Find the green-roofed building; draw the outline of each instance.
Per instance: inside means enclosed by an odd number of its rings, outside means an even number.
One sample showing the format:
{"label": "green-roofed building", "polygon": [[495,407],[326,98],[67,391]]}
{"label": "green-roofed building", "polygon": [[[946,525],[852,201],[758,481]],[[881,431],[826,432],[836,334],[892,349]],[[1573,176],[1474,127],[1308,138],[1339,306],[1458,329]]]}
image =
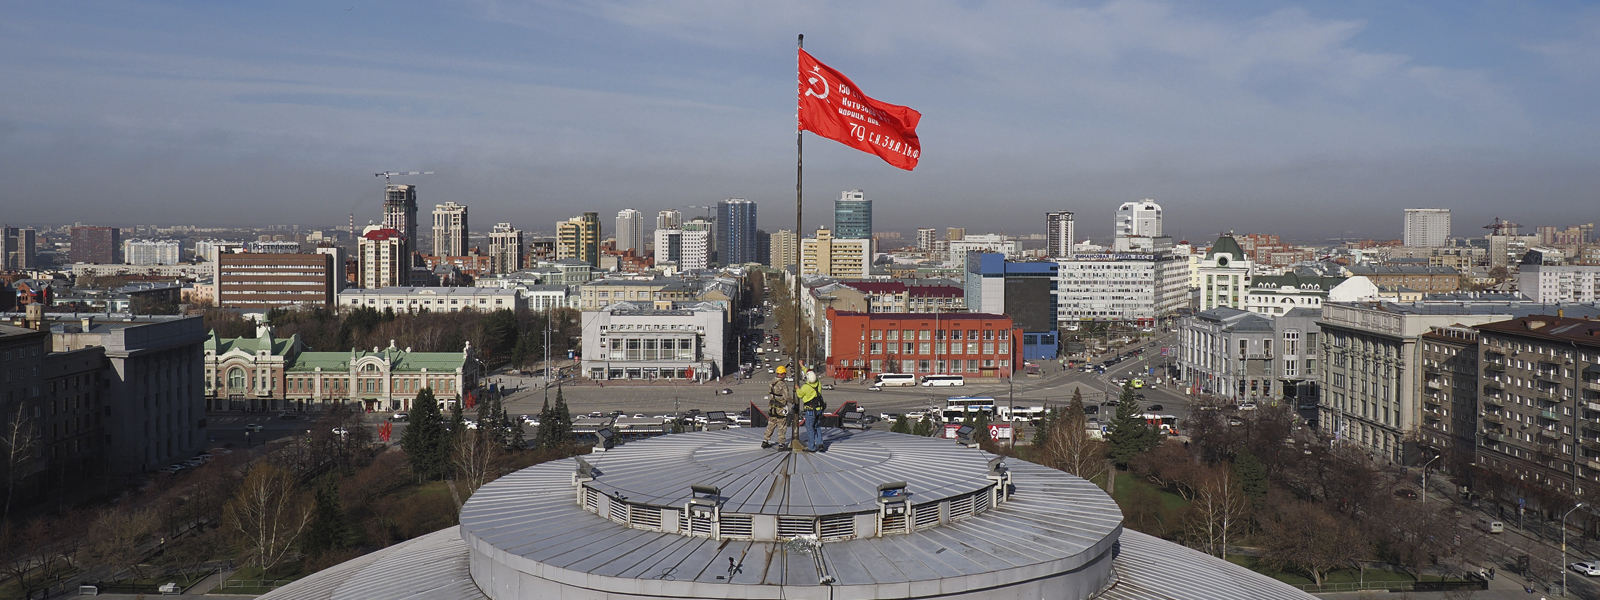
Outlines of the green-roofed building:
{"label": "green-roofed building", "polygon": [[477,387],[479,376],[478,364],[469,345],[460,352],[415,352],[394,347],[334,352],[313,352],[296,336],[276,339],[270,327],[260,327],[255,338],[219,338],[213,330],[205,345],[208,410],[244,410],[297,412],[320,411],[354,402],[364,409],[378,411],[410,411],[412,401],[420,390],[429,387],[446,407]]}

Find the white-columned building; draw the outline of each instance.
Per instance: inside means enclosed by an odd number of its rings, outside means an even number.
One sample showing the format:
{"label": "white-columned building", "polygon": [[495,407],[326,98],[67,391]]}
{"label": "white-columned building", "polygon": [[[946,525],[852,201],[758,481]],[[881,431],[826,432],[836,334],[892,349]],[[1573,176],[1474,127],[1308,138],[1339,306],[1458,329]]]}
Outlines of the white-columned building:
{"label": "white-columned building", "polygon": [[[1075,228],[1074,213],[1067,211],[1047,212],[1047,236],[1046,256],[1053,258],[1071,258],[1074,253]],[[919,247],[921,246],[920,231],[919,229]]]}
{"label": "white-columned building", "polygon": [[124,243],[123,255],[126,264],[133,265],[172,265],[181,262],[182,254],[181,242],[169,240],[130,240]]}
{"label": "white-columned building", "polygon": [[483,287],[389,287],[376,289],[348,289],[338,294],[338,306],[347,310],[365,306],[381,312],[386,308],[398,312],[418,313],[423,312],[460,312],[466,309],[487,312],[503,309],[514,310],[527,308],[526,300],[514,289]]}
{"label": "white-columned building", "polygon": [[511,273],[521,269],[524,258],[524,247],[522,231],[513,227],[510,223],[498,223],[489,234],[489,248],[491,263],[491,270],[497,274]]}
{"label": "white-columned building", "polygon": [[617,302],[596,310],[585,310],[582,317],[583,345],[582,370],[586,377],[597,380],[635,379],[672,379],[707,380],[725,375],[725,313],[717,304],[705,302]]}
{"label": "white-columned building", "polygon": [[645,252],[645,236],[643,226],[643,213],[635,209],[630,208],[619,211],[616,218],[616,251],[621,252],[632,250],[639,256],[643,256]]}
{"label": "white-columned building", "polygon": [[1405,209],[1405,217],[1403,237],[1403,244],[1407,247],[1441,247],[1447,245],[1451,235],[1451,209],[1431,208]]}
{"label": "white-columned building", "polygon": [[433,212],[433,235],[432,246],[434,257],[458,256],[465,256],[469,247],[468,230],[468,207],[450,201],[437,206]]}

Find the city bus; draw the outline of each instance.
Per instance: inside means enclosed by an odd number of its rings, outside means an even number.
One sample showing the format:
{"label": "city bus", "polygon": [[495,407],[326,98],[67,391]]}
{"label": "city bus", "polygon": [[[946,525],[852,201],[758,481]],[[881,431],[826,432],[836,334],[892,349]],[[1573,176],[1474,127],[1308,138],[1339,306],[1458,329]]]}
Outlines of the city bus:
{"label": "city bus", "polygon": [[946,411],[959,413],[974,412],[982,412],[992,415],[995,411],[995,399],[990,397],[956,396],[947,398]]}
{"label": "city bus", "polygon": [[964,376],[960,375],[927,375],[922,378],[921,385],[925,387],[944,386],[964,386]]}
{"label": "city bus", "polygon": [[917,384],[915,375],[911,374],[887,373],[883,373],[875,376],[874,385],[883,387],[898,386],[914,386]]}
{"label": "city bus", "polygon": [[1145,413],[1140,416],[1151,426],[1157,428],[1159,432],[1167,435],[1176,436],[1180,434],[1176,426],[1177,417],[1170,415],[1162,415]]}

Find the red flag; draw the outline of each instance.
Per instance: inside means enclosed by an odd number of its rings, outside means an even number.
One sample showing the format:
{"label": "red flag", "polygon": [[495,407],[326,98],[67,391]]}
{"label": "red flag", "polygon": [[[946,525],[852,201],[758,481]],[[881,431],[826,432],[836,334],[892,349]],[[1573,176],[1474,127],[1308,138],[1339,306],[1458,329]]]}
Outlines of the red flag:
{"label": "red flag", "polygon": [[920,144],[915,129],[921,117],[920,113],[907,107],[881,102],[866,96],[847,77],[818,61],[802,49],[798,51],[799,90],[798,95],[798,128],[878,156],[892,165],[909,171],[914,169],[920,155]]}

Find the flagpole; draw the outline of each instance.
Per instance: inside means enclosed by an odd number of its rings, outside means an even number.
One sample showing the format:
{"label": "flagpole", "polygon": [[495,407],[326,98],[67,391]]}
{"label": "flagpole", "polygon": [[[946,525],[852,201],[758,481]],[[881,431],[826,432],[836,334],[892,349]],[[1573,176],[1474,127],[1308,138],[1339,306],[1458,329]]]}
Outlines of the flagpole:
{"label": "flagpole", "polygon": [[[797,91],[797,123],[796,145],[797,149],[796,178],[796,222],[795,229],[796,247],[796,274],[795,285],[791,291],[794,302],[794,354],[791,358],[796,367],[793,373],[794,380],[791,393],[790,425],[789,429],[791,451],[798,451],[802,449],[798,434],[798,425],[803,424],[798,413],[798,389],[804,378],[804,374],[800,369],[800,358],[803,346],[801,301],[803,268],[802,251],[803,242],[802,219],[803,130],[800,126],[799,115],[799,100]],[[797,36],[797,50],[803,50],[803,33]],[[799,72],[799,59],[797,51],[797,77]]]}

